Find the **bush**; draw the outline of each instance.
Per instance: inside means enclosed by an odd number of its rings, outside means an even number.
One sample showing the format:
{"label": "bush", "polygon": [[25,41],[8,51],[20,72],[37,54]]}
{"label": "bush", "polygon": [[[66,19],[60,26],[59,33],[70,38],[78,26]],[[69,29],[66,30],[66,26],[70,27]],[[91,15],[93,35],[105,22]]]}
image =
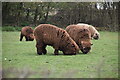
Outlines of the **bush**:
{"label": "bush", "polygon": [[[1,30],[4,31],[21,31],[22,27],[18,27],[8,26],[3,26]],[[32,27],[33,30],[35,27]]]}
{"label": "bush", "polygon": [[20,31],[22,27],[18,27],[8,26],[4,26],[3,28],[2,26],[2,31]]}
{"label": "bush", "polygon": [[27,26],[31,23],[27,22],[23,22],[19,25],[23,26]]}
{"label": "bush", "polygon": [[15,29],[15,31],[21,31],[22,27],[14,27]]}

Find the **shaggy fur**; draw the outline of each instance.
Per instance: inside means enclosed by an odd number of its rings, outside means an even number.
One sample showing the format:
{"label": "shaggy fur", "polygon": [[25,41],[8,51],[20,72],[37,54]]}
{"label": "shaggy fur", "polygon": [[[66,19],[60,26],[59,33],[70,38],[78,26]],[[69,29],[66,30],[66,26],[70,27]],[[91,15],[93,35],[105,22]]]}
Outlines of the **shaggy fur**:
{"label": "shaggy fur", "polygon": [[26,41],[33,41],[34,40],[33,29],[31,27],[27,26],[25,28],[24,26],[21,30],[20,39],[21,42],[24,36],[26,39]]}
{"label": "shaggy fur", "polygon": [[77,45],[74,41],[69,35],[66,31],[53,25],[47,24],[40,24],[42,25],[37,26],[34,31],[34,34],[36,41],[37,54],[41,55],[42,53],[45,54],[46,54],[47,50],[46,52],[46,49],[45,49],[47,45],[53,46],[54,50],[55,48],[54,54],[57,55],[58,55],[58,50],[64,51],[63,52],[63,54],[68,55],[74,55],[79,51],[79,47]]}
{"label": "shaggy fur", "polygon": [[84,27],[83,26],[89,29],[91,33],[91,37],[95,39],[96,40],[97,40],[101,37],[100,36],[99,32],[95,29],[96,28],[91,25],[86,24],[82,23],[78,23],[80,24],[76,24],[80,26],[80,27]]}
{"label": "shaggy fur", "polygon": [[88,28],[84,27],[79,27],[79,25],[70,25],[66,27],[66,30],[70,36],[77,44],[83,53],[87,54],[91,49],[91,34]]}

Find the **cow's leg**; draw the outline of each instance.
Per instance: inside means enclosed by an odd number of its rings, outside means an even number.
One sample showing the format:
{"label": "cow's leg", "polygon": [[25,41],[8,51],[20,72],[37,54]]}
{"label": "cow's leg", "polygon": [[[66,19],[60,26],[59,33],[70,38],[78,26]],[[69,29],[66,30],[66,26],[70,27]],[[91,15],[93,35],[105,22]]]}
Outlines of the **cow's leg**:
{"label": "cow's leg", "polygon": [[37,42],[36,46],[37,50],[37,54],[42,55],[43,51],[43,43],[41,42],[42,43],[38,42]]}
{"label": "cow's leg", "polygon": [[55,48],[54,54],[57,55],[59,54],[58,49],[59,44],[58,46],[58,44],[54,44],[54,50]]}
{"label": "cow's leg", "polygon": [[56,55],[60,54],[58,52],[58,49],[55,49],[54,54]]}
{"label": "cow's leg", "polygon": [[26,41],[29,41],[28,37],[26,35],[25,37]]}
{"label": "cow's leg", "polygon": [[44,55],[47,53],[46,46],[47,45],[43,45],[42,49],[43,47],[42,51]]}
{"label": "cow's leg", "polygon": [[22,41],[23,37],[22,33],[21,35],[20,33],[20,41]]}

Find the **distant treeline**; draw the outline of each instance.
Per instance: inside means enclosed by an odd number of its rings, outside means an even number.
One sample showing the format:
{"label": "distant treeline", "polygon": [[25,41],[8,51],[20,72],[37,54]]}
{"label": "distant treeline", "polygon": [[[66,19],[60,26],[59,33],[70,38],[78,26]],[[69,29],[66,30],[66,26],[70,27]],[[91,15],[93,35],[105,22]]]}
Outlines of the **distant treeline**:
{"label": "distant treeline", "polygon": [[95,2],[3,2],[2,5],[2,20],[3,26],[14,26],[14,27],[18,26],[20,27],[29,25],[32,26],[36,26],[40,24],[44,24],[46,23],[55,25],[59,27],[65,28],[67,25],[81,23],[85,23],[90,24],[99,28],[104,27],[105,27],[105,29],[112,31],[117,31],[118,29],[118,2],[105,2],[101,3]]}

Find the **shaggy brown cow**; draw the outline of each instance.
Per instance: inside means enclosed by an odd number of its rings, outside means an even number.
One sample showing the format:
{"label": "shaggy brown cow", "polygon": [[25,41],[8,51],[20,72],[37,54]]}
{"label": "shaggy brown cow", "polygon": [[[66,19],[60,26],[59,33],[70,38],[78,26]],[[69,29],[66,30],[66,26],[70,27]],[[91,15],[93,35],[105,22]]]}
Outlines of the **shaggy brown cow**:
{"label": "shaggy brown cow", "polygon": [[24,26],[21,30],[20,39],[21,42],[24,36],[26,39],[26,41],[33,41],[34,40],[33,29],[31,27],[27,26],[25,28]]}
{"label": "shaggy brown cow", "polygon": [[100,37],[100,33],[96,30],[94,26],[82,23],[80,23],[76,25],[79,25],[81,27],[82,26],[83,28],[83,26],[89,29],[91,33],[91,37],[95,39],[96,40],[98,40]]}
{"label": "shaggy brown cow", "polygon": [[79,25],[70,25],[66,27],[66,30],[70,36],[77,44],[83,53],[87,54],[91,49],[91,44],[92,46],[91,41],[91,34],[89,30],[90,29],[88,29],[84,27],[79,27]]}
{"label": "shaggy brown cow", "polygon": [[37,26],[34,31],[34,34],[36,41],[37,54],[41,55],[43,54],[41,53],[46,54],[46,52],[47,52],[45,48],[46,48],[47,45],[53,46],[54,50],[55,48],[54,54],[57,55],[58,55],[58,50],[64,51],[63,52],[63,54],[66,55],[74,55],[79,51],[79,47],[78,46],[74,41],[69,35],[66,31],[53,25],[47,24],[42,24],[38,26]]}

